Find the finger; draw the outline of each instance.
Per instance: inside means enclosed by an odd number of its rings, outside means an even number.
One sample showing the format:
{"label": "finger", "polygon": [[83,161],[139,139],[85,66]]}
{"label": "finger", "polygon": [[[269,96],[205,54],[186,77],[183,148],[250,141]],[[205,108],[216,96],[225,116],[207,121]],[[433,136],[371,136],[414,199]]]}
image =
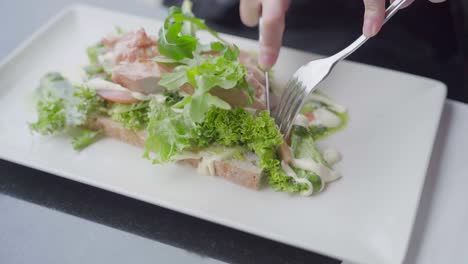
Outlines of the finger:
{"label": "finger", "polygon": [[260,42],[259,65],[265,69],[271,68],[275,63],[278,57],[282,41],[283,34],[285,27],[285,17],[290,1],[288,0],[264,0],[262,4],[262,20]]}
{"label": "finger", "polygon": [[260,14],[261,8],[261,4],[259,0],[241,0],[240,3],[240,16],[243,23],[247,26],[253,27],[257,25],[259,21]]}
{"label": "finger", "polygon": [[380,30],[382,26],[384,20],[385,14],[385,0],[364,0],[365,10],[363,27],[363,31],[364,35],[368,37],[372,37],[376,35]]}
{"label": "finger", "polygon": [[[408,1],[404,4],[403,4],[402,8],[405,8],[412,4],[414,1],[415,0],[410,0]],[[390,3],[392,3],[396,1],[397,0],[391,0]],[[436,0],[431,0],[434,1],[438,1]],[[444,1],[446,0],[441,0]]]}

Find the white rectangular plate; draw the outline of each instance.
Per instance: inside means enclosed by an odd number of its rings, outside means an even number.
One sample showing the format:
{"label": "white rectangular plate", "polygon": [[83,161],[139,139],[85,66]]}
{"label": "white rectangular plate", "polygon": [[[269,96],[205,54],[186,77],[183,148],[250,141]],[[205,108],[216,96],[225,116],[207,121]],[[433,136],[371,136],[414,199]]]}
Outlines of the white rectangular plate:
{"label": "white rectangular plate", "polygon": [[[72,71],[87,62],[85,48],[111,32],[117,24],[125,29],[144,28],[152,34],[157,32],[161,22],[84,6],[75,6],[64,11],[22,45],[0,65],[0,157],[11,161],[178,211],[217,223],[323,254],[360,263],[401,263],[405,255],[446,91],[444,84],[432,80],[360,64],[343,62],[323,85],[324,91],[339,102],[349,107],[350,121],[347,129],[322,142],[320,146],[336,146],[343,152],[344,159],[337,167],[344,177],[329,186],[324,193],[314,197],[303,197],[274,192],[267,188],[260,191],[253,191],[214,177],[199,176],[192,169],[175,165],[153,165],[142,157],[142,150],[111,139],[105,139],[79,153],[72,150],[69,137],[43,137],[31,134],[26,122],[35,120],[35,113],[28,96],[37,86],[40,78],[47,71]],[[278,83],[283,84],[296,68],[317,56],[289,49],[283,49],[274,75]],[[256,49],[256,42],[236,37],[225,36],[244,49]]]}

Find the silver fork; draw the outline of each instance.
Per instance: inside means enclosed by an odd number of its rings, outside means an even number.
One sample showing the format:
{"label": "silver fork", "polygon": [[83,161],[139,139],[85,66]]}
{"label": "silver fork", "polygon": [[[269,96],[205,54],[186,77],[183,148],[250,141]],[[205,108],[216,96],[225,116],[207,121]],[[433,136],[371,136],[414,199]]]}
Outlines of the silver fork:
{"label": "silver fork", "polygon": [[[330,73],[336,64],[347,57],[355,51],[369,39],[366,36],[362,35],[346,48],[332,56],[325,58],[312,61],[298,69],[288,83],[283,93],[279,104],[274,114],[275,121],[278,126],[280,131],[284,137],[288,136],[292,127],[294,120],[307,98]],[[384,23],[385,23],[409,0],[395,0],[386,10]]]}

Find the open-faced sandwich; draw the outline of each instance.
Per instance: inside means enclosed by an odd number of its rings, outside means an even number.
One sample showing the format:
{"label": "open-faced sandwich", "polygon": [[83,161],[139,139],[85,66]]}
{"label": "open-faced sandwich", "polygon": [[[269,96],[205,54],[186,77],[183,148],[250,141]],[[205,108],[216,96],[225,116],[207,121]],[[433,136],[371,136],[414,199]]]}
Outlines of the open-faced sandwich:
{"label": "open-faced sandwich", "polygon": [[[314,142],[340,130],[346,123],[346,108],[334,103],[325,95],[316,93],[311,96],[296,120],[290,138],[286,141],[280,133],[265,106],[265,78],[254,54],[240,50],[234,45],[225,41],[191,12],[191,2],[185,1],[181,7],[172,7],[157,36],[150,36],[142,29],[126,32],[118,30],[87,49],[90,64],[84,68],[85,75],[81,83],[71,83],[59,73],[48,73],[41,79],[37,94],[38,120],[30,124],[32,130],[43,135],[68,134],[73,137],[72,144],[79,151],[105,135],[144,148],[144,157],[157,164],[175,161],[192,165],[201,174],[218,176],[247,187],[257,189],[264,183],[279,191],[308,195],[322,191],[326,184],[340,178],[331,166],[340,159],[338,152],[330,150],[320,151]],[[202,44],[196,34],[201,30],[209,32],[215,41]]]}

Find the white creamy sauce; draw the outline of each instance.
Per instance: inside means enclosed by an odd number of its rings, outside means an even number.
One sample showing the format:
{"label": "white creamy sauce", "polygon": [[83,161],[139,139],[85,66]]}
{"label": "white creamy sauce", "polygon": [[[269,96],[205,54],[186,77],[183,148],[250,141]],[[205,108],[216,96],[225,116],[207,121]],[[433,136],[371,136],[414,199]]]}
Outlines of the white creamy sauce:
{"label": "white creamy sauce", "polygon": [[310,94],[310,99],[317,101],[318,101],[327,105],[334,111],[338,112],[339,113],[344,113],[347,111],[346,107],[343,106],[335,103],[326,97],[318,94],[312,94],[311,96]]}
{"label": "white creamy sauce", "polygon": [[209,176],[213,176],[216,174],[215,163],[216,161],[221,160],[222,160],[220,156],[215,154],[213,155],[208,155],[202,158],[198,166],[197,171],[200,174]]}
{"label": "white creamy sauce", "polygon": [[302,178],[298,177],[296,173],[294,171],[286,162],[282,161],[281,164],[283,170],[289,177],[293,178],[296,183],[301,184],[305,184],[308,186],[308,190],[304,191],[303,191],[299,194],[306,196],[310,196],[313,192],[313,187],[310,181],[304,178]]}
{"label": "white creamy sauce", "polygon": [[334,148],[328,148],[323,152],[323,156],[326,162],[331,166],[335,164],[341,160],[342,158],[342,156],[340,152]]}
{"label": "white creamy sauce", "polygon": [[198,165],[197,172],[202,175],[212,176],[216,176],[215,162],[225,160],[233,156],[236,150],[233,149],[225,149],[221,153],[217,153],[210,151],[202,151],[195,153],[196,152],[185,151],[175,156],[173,160],[196,159],[201,159]]}
{"label": "white creamy sauce", "polygon": [[318,163],[311,159],[293,159],[292,163],[295,167],[306,170],[311,171],[319,175],[323,182],[328,183],[336,180],[340,178],[340,177],[337,172],[334,171],[322,164]]}
{"label": "white creamy sauce", "polygon": [[340,117],[325,108],[318,108],[313,112],[315,118],[308,124],[311,125],[321,125],[330,128],[338,127],[341,123],[342,121]]}
{"label": "white creamy sauce", "polygon": [[153,94],[149,96],[153,98],[157,101],[156,102],[160,103],[164,103],[166,99],[166,96],[159,94]]}
{"label": "white creamy sauce", "polygon": [[112,51],[108,51],[108,52],[98,56],[98,61],[104,68],[106,73],[112,73],[112,70],[114,66],[116,63],[117,58],[117,54],[116,53]]}
{"label": "white creamy sauce", "polygon": [[304,115],[300,113],[296,116],[296,117],[293,123],[295,125],[296,125],[304,127],[309,127],[309,122],[308,118]]}
{"label": "white creamy sauce", "polygon": [[128,92],[129,90],[122,86],[118,84],[101,79],[92,79],[88,81],[87,80],[86,84],[90,89],[99,90],[109,90],[120,91],[124,91]]}
{"label": "white creamy sauce", "polygon": [[65,69],[61,71],[61,73],[69,82],[73,84],[77,84],[81,83],[84,78],[86,77],[86,73],[82,67],[78,66],[74,66]]}
{"label": "white creamy sauce", "polygon": [[151,100],[153,98],[157,98],[155,99],[159,102],[164,102],[164,101],[166,97],[160,94],[146,95],[138,92],[132,91],[118,84],[108,81],[101,79],[94,79],[90,80],[85,83],[88,88],[95,90],[107,90],[120,91],[129,93],[132,97],[141,101]]}

